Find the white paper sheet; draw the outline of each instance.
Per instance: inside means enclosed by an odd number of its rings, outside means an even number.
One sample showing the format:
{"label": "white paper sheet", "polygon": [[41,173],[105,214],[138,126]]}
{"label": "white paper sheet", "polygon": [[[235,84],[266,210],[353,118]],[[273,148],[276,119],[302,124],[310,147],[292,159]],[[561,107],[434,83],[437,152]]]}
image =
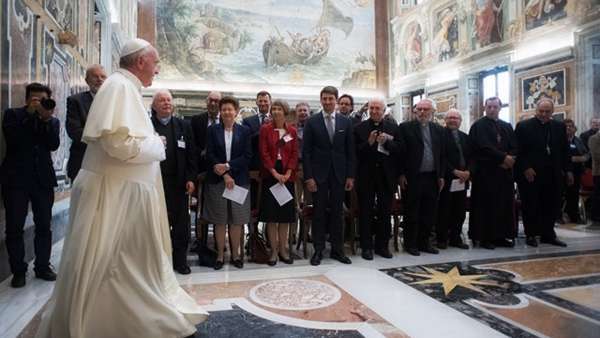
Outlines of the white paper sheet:
{"label": "white paper sheet", "polygon": [[450,192],[464,191],[465,189],[465,183],[460,181],[459,179],[454,179],[451,181]]}
{"label": "white paper sheet", "polygon": [[248,194],[248,189],[241,187],[235,184],[233,189],[229,189],[225,188],[222,197],[223,197],[237,203],[241,205],[244,204]]}
{"label": "white paper sheet", "polygon": [[278,183],[274,185],[269,189],[276,200],[279,204],[281,206],[282,206],[288,202],[293,199],[293,197],[289,191],[286,186],[280,183]]}
{"label": "white paper sheet", "polygon": [[384,148],[383,144],[378,143],[377,150],[379,152],[384,154],[388,156],[390,155],[390,152]]}

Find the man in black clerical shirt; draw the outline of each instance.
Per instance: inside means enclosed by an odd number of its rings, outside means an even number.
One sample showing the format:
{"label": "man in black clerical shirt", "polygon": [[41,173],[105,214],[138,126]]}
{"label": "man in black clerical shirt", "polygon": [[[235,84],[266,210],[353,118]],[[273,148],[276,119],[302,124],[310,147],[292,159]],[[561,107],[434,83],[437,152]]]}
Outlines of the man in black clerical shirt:
{"label": "man in black clerical shirt", "polygon": [[440,195],[439,205],[436,229],[437,247],[441,249],[446,249],[448,245],[464,249],[469,249],[468,245],[464,243],[461,236],[463,224],[466,217],[466,196],[470,181],[470,165],[471,149],[468,140],[468,135],[459,130],[462,121],[462,117],[457,109],[450,109],[446,114],[445,118],[446,128],[446,152],[447,164],[445,178],[446,183]]}
{"label": "man in black clerical shirt", "polygon": [[[402,146],[396,136],[398,126],[384,119],[385,103],[383,99],[375,98],[369,101],[369,108],[370,118],[358,124],[354,130],[354,137],[357,155],[357,189],[359,204],[359,218],[360,242],[363,258],[367,260],[373,260],[373,251],[380,256],[386,258],[392,258],[388,245],[391,235],[390,212],[393,195],[396,190],[398,173],[397,168],[401,153]],[[376,220],[373,219],[373,205],[376,209]]]}
{"label": "man in black clerical shirt", "polygon": [[535,117],[528,119],[517,124],[515,132],[519,146],[519,153],[515,167],[515,174],[522,203],[523,217],[527,246],[538,247],[537,236],[541,236],[541,242],[563,247],[567,244],[557,239],[554,229],[555,221],[560,210],[562,183],[566,175],[568,186],[573,184],[572,164],[569,158],[568,145],[565,123],[551,119],[554,111],[554,102],[549,98],[543,97],[538,101]]}
{"label": "man in black clerical shirt", "polygon": [[517,143],[512,126],[498,117],[502,104],[500,98],[492,97],[485,100],[485,116],[477,120],[471,127],[469,134],[469,140],[473,153],[473,161],[471,197],[471,208],[469,218],[469,237],[473,240],[475,245],[491,250],[498,246],[513,247],[516,234],[516,226],[514,214],[514,183],[512,170],[514,165],[517,152]]}
{"label": "man in black clerical shirt", "polygon": [[154,96],[152,106],[152,121],[155,131],[162,137],[165,144],[166,159],[160,163],[168,217],[170,227],[173,253],[173,268],[181,274],[189,274],[191,270],[187,263],[187,254],[190,237],[190,218],[188,214],[188,200],[186,194],[192,194],[195,189],[195,180],[197,174],[195,144],[190,124],[183,120],[173,116],[172,94],[168,91],[159,91]]}

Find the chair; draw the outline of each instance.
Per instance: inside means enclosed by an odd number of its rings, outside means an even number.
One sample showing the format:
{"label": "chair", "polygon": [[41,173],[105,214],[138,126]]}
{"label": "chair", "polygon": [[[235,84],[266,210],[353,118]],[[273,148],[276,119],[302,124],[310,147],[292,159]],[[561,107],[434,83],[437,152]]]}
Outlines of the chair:
{"label": "chair", "polygon": [[397,191],[394,195],[392,202],[391,209],[391,215],[393,219],[393,225],[394,249],[396,253],[400,251],[399,239],[400,235],[400,228],[404,226],[400,219],[404,214],[404,209],[401,197],[401,190],[398,185]]}

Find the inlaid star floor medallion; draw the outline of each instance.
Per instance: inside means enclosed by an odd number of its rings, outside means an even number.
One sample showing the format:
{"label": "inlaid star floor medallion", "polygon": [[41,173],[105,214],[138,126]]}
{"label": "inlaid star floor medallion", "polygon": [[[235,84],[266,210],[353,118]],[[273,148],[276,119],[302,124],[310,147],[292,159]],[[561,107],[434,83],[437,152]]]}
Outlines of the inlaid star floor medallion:
{"label": "inlaid star floor medallion", "polygon": [[455,266],[447,272],[443,272],[427,267],[421,267],[430,274],[410,273],[406,271],[406,274],[427,279],[411,283],[412,284],[442,284],[445,295],[447,296],[458,286],[459,286],[478,292],[487,295],[485,291],[475,286],[476,285],[499,286],[496,282],[490,281],[483,281],[479,280],[488,277],[484,274],[472,275],[461,275],[460,272],[456,266]]}

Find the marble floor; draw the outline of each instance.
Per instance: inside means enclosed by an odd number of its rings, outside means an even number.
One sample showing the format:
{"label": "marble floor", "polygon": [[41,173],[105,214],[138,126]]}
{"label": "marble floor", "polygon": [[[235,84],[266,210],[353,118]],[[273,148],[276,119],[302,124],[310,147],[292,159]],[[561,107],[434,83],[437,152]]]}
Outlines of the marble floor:
{"label": "marble floor", "polygon": [[[562,248],[541,244],[538,248],[526,247],[521,237],[514,249],[499,248],[495,250],[473,249],[468,250],[448,249],[438,255],[422,254],[419,258],[396,252],[393,259],[376,258],[369,262],[355,255],[352,265],[343,265],[326,258],[319,267],[310,266],[307,260],[298,260],[292,265],[279,264],[273,267],[248,263],[240,270],[228,265],[220,271],[194,265],[196,257],[190,256],[193,274],[179,277],[180,285],[211,313],[209,319],[198,326],[197,337],[499,337],[597,337],[600,330],[600,231],[583,226],[562,225],[557,227],[557,234],[570,245]],[[11,289],[7,279],[0,284],[0,337],[33,337],[39,321],[39,316],[52,291],[52,283],[30,278],[24,289]],[[53,263],[57,266],[63,242],[58,242],[53,249]]]}

